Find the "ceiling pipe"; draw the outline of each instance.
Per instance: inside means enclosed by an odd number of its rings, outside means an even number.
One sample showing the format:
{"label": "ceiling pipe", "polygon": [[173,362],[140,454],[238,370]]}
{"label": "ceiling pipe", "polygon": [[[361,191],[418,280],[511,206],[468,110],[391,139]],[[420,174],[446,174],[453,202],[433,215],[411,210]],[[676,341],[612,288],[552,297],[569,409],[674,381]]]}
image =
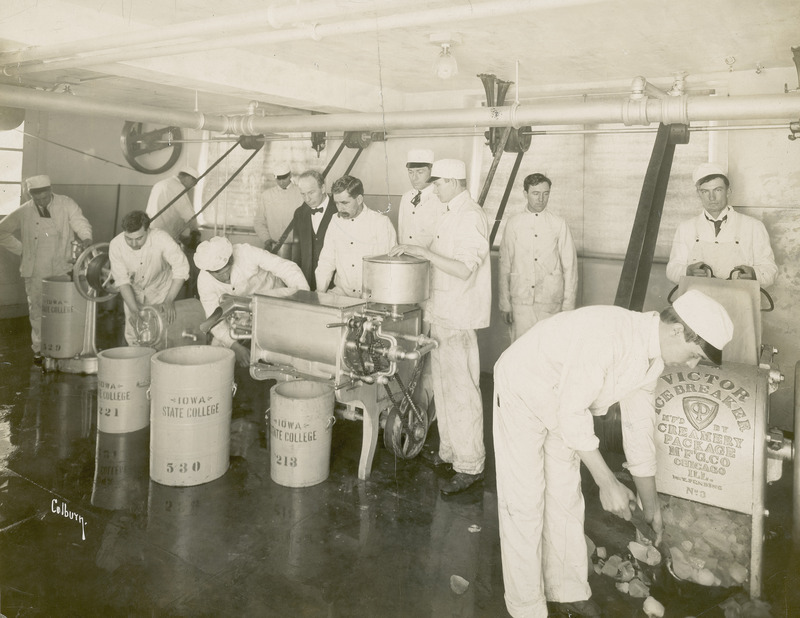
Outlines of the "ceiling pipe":
{"label": "ceiling pipe", "polygon": [[511,127],[575,124],[620,124],[646,126],[653,123],[688,124],[692,121],[778,120],[791,121],[800,118],[800,94],[758,95],[719,97],[685,95],[663,99],[644,98],[632,101],[630,97],[568,101],[543,101],[511,106],[443,110],[279,116],[236,115],[226,116],[88,100],[79,97],[0,84],[0,105],[29,109],[111,117],[115,118],[241,135],[312,131],[384,131],[392,129],[416,129],[482,127]]}
{"label": "ceiling pipe", "polygon": [[[78,41],[29,47],[20,50],[0,53],[0,66],[37,61],[48,61],[100,51],[117,50],[124,47],[151,44],[164,45],[176,40],[185,40],[195,37],[210,37],[229,36],[235,32],[262,29],[267,25],[276,30],[296,21],[326,19],[356,13],[364,13],[364,5],[343,6],[335,0],[322,0],[312,3],[280,6],[270,5],[267,9],[176,24],[159,28],[150,28],[128,33],[120,33]],[[406,0],[371,0],[370,8],[383,10],[407,4]]]}
{"label": "ceiling pipe", "polygon": [[515,15],[522,12],[596,3],[604,0],[496,0],[479,4],[469,3],[459,6],[408,12],[399,14],[344,21],[330,24],[318,24],[292,29],[245,35],[227,36],[211,40],[203,40],[142,49],[138,48],[50,62],[18,66],[13,63],[6,63],[3,67],[3,75],[14,76],[54,70],[80,68],[129,61],[157,56],[159,57],[226,48],[242,48],[252,46],[276,44],[307,39],[318,41],[328,37],[413,27],[473,20],[504,15]]}

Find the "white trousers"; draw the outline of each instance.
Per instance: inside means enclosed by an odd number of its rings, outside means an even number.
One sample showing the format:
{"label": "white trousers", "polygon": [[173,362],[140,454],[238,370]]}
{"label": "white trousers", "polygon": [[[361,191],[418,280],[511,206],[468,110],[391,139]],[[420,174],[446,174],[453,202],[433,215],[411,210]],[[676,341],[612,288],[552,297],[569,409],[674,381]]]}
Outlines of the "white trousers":
{"label": "white trousers", "polygon": [[503,367],[495,367],[493,432],[495,451],[500,539],[506,606],[513,618],[547,618],[546,601],[570,602],[590,599],[591,591],[588,582],[588,560],[584,529],[584,502],[580,484],[580,460],[576,452],[568,448],[558,434],[547,431],[531,404],[516,395],[512,376]]}
{"label": "white trousers", "polygon": [[512,343],[524,334],[539,321],[555,315],[555,313],[544,311],[536,305],[524,305],[512,303],[512,310],[513,322],[510,328],[510,334]]}
{"label": "white trousers", "polygon": [[431,370],[440,441],[439,454],[442,459],[452,463],[455,471],[476,475],[484,470],[485,450],[483,439],[483,415],[481,394],[479,385],[480,369],[479,354],[475,330],[451,329],[431,324],[431,337],[438,341],[438,347],[431,352]]}

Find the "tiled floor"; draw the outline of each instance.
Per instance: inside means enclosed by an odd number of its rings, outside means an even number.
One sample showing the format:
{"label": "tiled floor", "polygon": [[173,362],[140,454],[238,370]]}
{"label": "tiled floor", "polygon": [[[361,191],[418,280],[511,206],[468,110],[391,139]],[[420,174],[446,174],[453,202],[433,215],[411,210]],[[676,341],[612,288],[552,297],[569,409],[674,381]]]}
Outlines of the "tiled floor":
{"label": "tiled floor", "polygon": [[[126,434],[98,433],[96,418],[97,377],[43,372],[31,363],[26,320],[0,320],[0,612],[6,616],[229,616],[389,617],[505,616],[491,444],[491,378],[483,376],[488,456],[486,482],[462,495],[445,500],[438,491],[445,478],[419,460],[397,460],[381,445],[369,480],[361,483],[356,475],[361,436],[358,422],[342,421],[335,424],[330,475],[327,481],[309,488],[284,488],[271,480],[267,433],[261,403],[254,412],[234,405],[231,433],[231,468],[214,482],[187,488],[162,486],[149,479],[149,429]],[[764,590],[775,616],[800,616],[800,570],[790,552],[791,472],[787,466],[783,480],[769,489],[770,516]],[[601,511],[592,481],[586,481],[588,535],[598,544],[620,552],[633,537],[633,527]],[[694,595],[659,577],[652,591],[667,606],[667,616],[723,617],[717,598]],[[642,602],[619,593],[609,577],[591,576],[594,597],[610,617],[642,616]],[[450,587],[454,574],[470,583],[466,591],[457,595]],[[249,393],[263,398],[266,383],[251,383]],[[113,327],[99,328],[98,341],[108,343]]]}

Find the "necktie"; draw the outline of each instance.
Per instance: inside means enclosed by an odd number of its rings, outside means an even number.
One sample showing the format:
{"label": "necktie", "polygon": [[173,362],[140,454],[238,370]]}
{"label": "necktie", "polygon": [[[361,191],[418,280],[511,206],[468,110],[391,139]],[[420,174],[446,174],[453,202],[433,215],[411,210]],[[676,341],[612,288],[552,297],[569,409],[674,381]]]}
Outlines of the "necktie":
{"label": "necktie", "polygon": [[310,209],[312,214],[321,213],[323,212],[323,208],[321,207],[317,207],[319,208],[314,208]]}
{"label": "necktie", "polygon": [[727,220],[727,215],[726,215],[721,219],[717,220],[713,220],[709,218],[708,220],[713,223],[715,231],[715,238],[720,233],[721,227],[723,223]]}
{"label": "necktie", "polygon": [[413,197],[412,196],[411,203],[413,206],[417,206],[420,202],[421,197],[421,193],[422,192],[418,191],[417,192]]}

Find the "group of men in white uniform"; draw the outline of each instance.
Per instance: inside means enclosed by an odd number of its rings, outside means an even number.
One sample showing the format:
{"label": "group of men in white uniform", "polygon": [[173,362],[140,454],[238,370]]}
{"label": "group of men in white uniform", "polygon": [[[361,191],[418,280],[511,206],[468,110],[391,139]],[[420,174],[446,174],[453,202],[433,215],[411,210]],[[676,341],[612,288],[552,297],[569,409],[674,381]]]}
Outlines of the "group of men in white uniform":
{"label": "group of men in white uniform", "polygon": [[[600,615],[588,585],[579,466],[583,461],[598,484],[603,508],[627,519],[636,496],[614,476],[600,455],[590,416],[621,402],[625,451],[646,518],[661,535],[662,524],[655,486],[653,387],[666,362],[694,366],[702,359],[718,364],[734,328],[722,305],[697,291],[687,292],[661,313],[644,314],[613,307],[587,307],[573,311],[577,289],[577,253],[565,220],[546,210],[552,182],[542,174],[532,174],[524,180],[525,211],[509,218],[500,249],[499,310],[512,332],[512,344],[496,363],[493,419],[501,541],[507,607],[513,616],[547,616],[547,601],[558,603],[580,615]],[[206,314],[214,312],[223,293],[246,295],[279,285],[356,296],[361,294],[361,257],[382,253],[414,255],[431,262],[431,290],[424,319],[438,345],[431,355],[431,374],[439,424],[440,447],[431,459],[434,465],[452,467],[455,473],[442,488],[444,495],[462,492],[483,478],[485,455],[476,330],[489,326],[491,303],[489,225],[485,212],[468,193],[463,160],[435,159],[431,150],[412,150],[406,164],[412,189],[402,196],[399,214],[399,242],[389,218],[364,206],[364,187],[359,179],[346,175],[333,183],[331,196],[326,196],[317,174],[301,174],[301,195],[308,196],[292,216],[294,223],[304,207],[321,218],[334,201],[338,217],[330,218],[311,281],[307,269],[258,247],[232,244],[221,236],[201,243],[193,259],[200,270],[198,290]],[[719,166],[704,163],[694,175],[704,213],[678,227],[667,271],[670,280],[686,275],[727,276],[730,272],[770,285],[777,272],[766,232],[761,222],[735,212],[726,204],[730,191],[727,175]],[[144,304],[159,305],[170,320],[174,315],[174,301],[188,274],[188,261],[170,233],[151,227],[147,213],[135,210],[122,220],[123,232],[112,240],[109,250],[112,272],[126,306],[126,340],[134,341],[130,329]],[[0,243],[14,250],[9,234],[22,227],[23,268],[34,325],[35,279],[67,271],[65,239],[76,233],[85,245],[91,244],[91,227],[71,199],[52,195],[47,176],[28,179],[32,200],[0,222]],[[249,351],[219,326],[212,331],[217,343],[234,349],[239,366],[249,364]],[[272,248],[290,236],[275,239],[271,227],[265,244]],[[48,230],[54,226],[70,229],[52,241]]]}

